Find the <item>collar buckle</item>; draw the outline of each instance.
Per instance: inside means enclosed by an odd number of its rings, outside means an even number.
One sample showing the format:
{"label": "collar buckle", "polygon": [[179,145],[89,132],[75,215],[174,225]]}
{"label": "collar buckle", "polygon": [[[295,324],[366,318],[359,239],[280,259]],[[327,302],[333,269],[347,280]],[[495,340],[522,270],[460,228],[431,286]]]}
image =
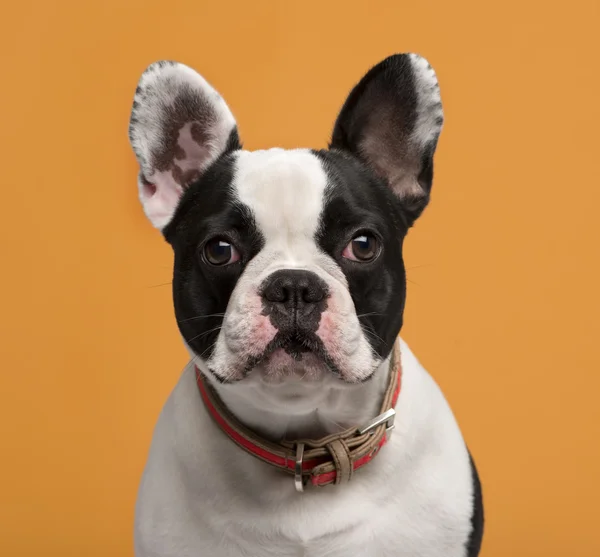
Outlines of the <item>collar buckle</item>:
{"label": "collar buckle", "polygon": [[294,471],[294,482],[295,488],[297,492],[302,492],[304,491],[303,466],[303,462],[305,443],[297,443],[296,449],[296,453]]}
{"label": "collar buckle", "polygon": [[358,429],[358,433],[361,435],[368,433],[373,436],[375,430],[379,426],[384,423],[386,424],[386,439],[390,438],[392,430],[395,428],[394,424],[396,413],[395,408],[390,408],[385,412],[377,416],[365,425]]}

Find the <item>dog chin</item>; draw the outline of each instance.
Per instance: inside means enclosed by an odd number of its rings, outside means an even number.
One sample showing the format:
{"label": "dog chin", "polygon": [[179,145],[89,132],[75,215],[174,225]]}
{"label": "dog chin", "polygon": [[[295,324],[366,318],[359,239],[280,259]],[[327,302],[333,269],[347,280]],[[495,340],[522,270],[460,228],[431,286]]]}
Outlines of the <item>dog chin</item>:
{"label": "dog chin", "polygon": [[251,374],[259,377],[264,383],[274,384],[286,382],[317,382],[322,380],[326,375],[331,373],[327,364],[320,356],[312,352],[290,353],[282,348],[277,348],[271,353],[258,365],[252,370]]}

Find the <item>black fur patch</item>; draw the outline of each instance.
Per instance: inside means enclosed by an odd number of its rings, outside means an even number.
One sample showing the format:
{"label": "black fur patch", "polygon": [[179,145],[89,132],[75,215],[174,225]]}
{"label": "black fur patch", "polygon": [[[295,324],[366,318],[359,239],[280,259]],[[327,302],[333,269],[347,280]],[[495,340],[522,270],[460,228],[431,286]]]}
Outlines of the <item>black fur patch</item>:
{"label": "black fur patch", "polygon": [[[195,353],[206,359],[212,354],[230,296],[245,266],[263,247],[264,240],[254,221],[252,213],[234,198],[230,187],[234,174],[232,155],[224,155],[208,168],[199,180],[190,186],[183,196],[172,220],[163,231],[166,240],[172,245],[174,252],[173,295],[176,316],[181,334]],[[234,264],[221,267],[211,267],[201,263],[201,253],[204,243],[215,236],[227,236],[242,251],[242,259]],[[235,145],[238,141],[237,134],[230,139],[230,143]]]}
{"label": "black fur patch", "polygon": [[483,505],[482,490],[479,476],[473,459],[469,453],[470,462],[472,474],[473,492],[473,511],[471,519],[472,529],[467,544],[467,557],[478,557],[481,548],[484,530],[484,510]]}
{"label": "black fur patch", "polygon": [[[336,151],[317,151],[316,155],[321,159],[328,176],[329,186],[326,194],[327,202],[323,210],[317,241],[320,247],[337,262],[345,274],[358,317],[374,352],[383,358],[388,356],[401,329],[406,295],[406,280],[402,254],[403,239],[408,229],[400,202],[383,181],[353,157]],[[372,232],[381,241],[382,251],[379,257],[370,263],[359,263],[342,258],[343,249],[358,232]]]}

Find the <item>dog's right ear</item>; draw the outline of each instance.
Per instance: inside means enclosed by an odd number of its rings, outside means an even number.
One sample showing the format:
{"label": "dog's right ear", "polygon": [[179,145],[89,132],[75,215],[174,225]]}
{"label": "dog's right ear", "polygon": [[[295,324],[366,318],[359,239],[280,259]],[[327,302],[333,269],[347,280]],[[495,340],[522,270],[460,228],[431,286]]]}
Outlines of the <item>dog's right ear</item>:
{"label": "dog's right ear", "polygon": [[183,192],[191,183],[199,179],[203,172],[218,158],[225,153],[241,148],[235,120],[225,101],[207,81],[192,69],[180,63],[162,61],[153,64],[143,73],[135,94],[129,129],[129,138],[140,167],[138,180],[139,196],[147,216],[155,227],[163,229],[171,219]]}

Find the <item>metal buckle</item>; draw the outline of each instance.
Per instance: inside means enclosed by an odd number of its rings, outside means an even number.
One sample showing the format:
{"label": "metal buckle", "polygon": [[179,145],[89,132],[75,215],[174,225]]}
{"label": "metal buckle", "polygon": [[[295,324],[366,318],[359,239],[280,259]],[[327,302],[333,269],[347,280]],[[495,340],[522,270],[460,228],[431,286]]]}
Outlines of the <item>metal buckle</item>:
{"label": "metal buckle", "polygon": [[303,470],[304,443],[297,443],[294,473],[295,471],[294,480],[295,488],[297,492],[304,492],[304,483],[302,474]]}
{"label": "metal buckle", "polygon": [[370,433],[371,435],[375,432],[373,430],[383,423],[387,423],[386,433],[386,437],[388,440],[394,427],[394,423],[396,412],[394,408],[390,408],[390,409],[383,413],[377,416],[361,428],[359,428],[358,433],[361,434]]}

